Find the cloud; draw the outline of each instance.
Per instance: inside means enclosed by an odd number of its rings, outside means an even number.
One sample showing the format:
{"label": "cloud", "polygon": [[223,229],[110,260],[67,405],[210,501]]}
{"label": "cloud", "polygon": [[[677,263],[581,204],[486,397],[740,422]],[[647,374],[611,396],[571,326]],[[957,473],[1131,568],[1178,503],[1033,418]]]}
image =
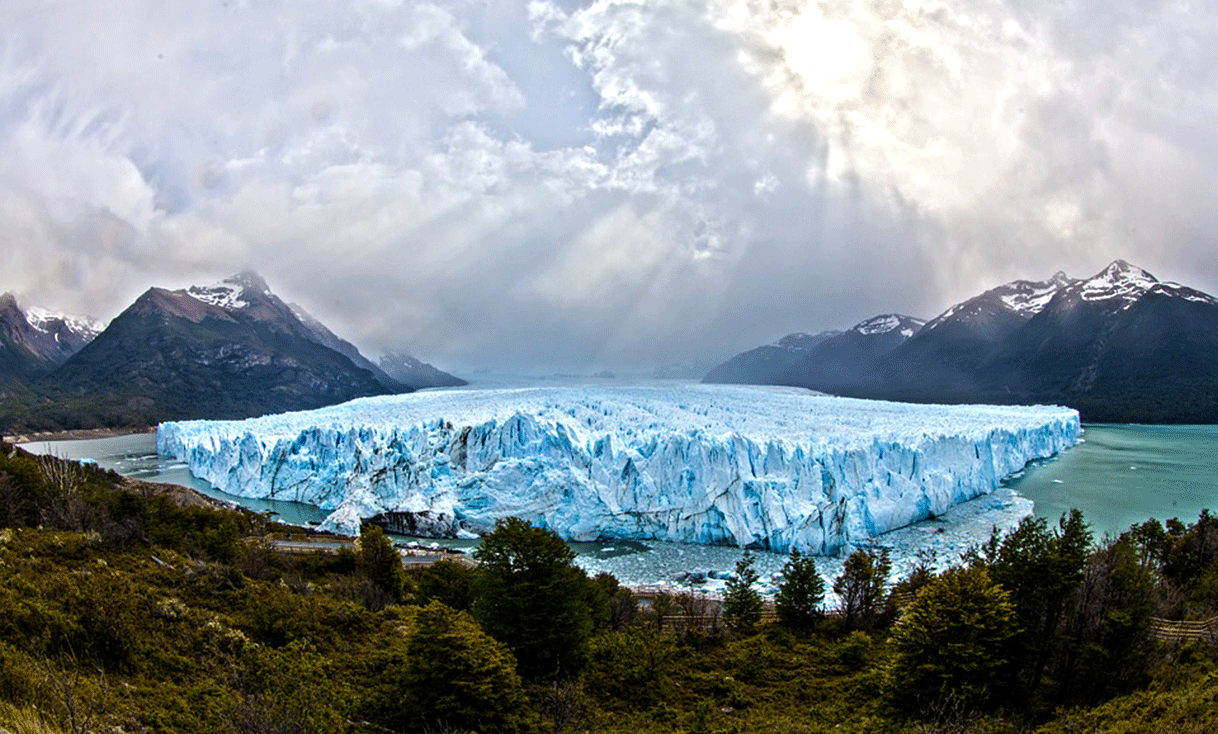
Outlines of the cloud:
{"label": "cloud", "polygon": [[5,284],[36,302],[109,317],[150,284],[176,287],[255,267],[279,290],[370,351],[406,348],[444,365],[531,365],[561,369],[717,358],[795,330],[837,329],[884,310],[927,316],[996,282],[1066,270],[1083,276],[1122,256],[1167,277],[1218,291],[1208,239],[1217,211],[1208,179],[1216,161],[1214,71],[1204,52],[1216,39],[1218,12],[1196,4],[1141,2],[1114,8],[1087,0],[1062,3],[985,0],[891,0],[820,3],[785,0],[666,0],[382,2],[11,3],[0,39],[0,222],[8,252]]}

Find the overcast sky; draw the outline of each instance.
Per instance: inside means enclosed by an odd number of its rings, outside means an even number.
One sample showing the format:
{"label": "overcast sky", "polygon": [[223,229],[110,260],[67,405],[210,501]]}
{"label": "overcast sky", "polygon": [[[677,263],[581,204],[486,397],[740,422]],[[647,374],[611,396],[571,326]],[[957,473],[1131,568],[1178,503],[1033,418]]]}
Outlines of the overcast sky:
{"label": "overcast sky", "polygon": [[489,0],[401,1],[6,0],[0,39],[0,284],[28,303],[110,319],[148,287],[205,284],[250,267],[372,356],[399,348],[453,370],[499,365],[568,371],[719,359],[791,332],[842,328],[882,311],[932,317],[956,301],[1014,278],[1093,274],[1118,257],[1160,276],[1217,293],[1218,139],[1218,7],[1210,3],[1094,0],[866,0],[820,3],[789,0]]}

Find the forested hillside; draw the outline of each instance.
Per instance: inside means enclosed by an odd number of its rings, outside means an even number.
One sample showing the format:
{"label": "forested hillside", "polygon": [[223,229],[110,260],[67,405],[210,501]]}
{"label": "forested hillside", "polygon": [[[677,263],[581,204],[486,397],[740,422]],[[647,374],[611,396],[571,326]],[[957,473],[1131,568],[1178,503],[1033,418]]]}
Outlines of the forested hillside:
{"label": "forested hillside", "polygon": [[0,728],[15,732],[981,732],[1206,732],[1218,730],[1218,651],[1212,634],[1183,644],[1156,640],[1153,619],[1208,619],[1218,615],[1218,521],[1206,513],[1193,522],[1142,523],[1117,539],[1095,540],[1077,513],[1054,525],[1031,519],[938,575],[926,567],[894,586],[883,554],[855,553],[832,585],[844,608],[826,615],[815,558],[792,556],[772,614],[747,584],[752,571],[746,554],[721,608],[699,596],[652,594],[643,607],[610,576],[588,577],[574,565],[572,551],[550,532],[510,518],[482,542],[476,567],[446,561],[409,573],[380,529],[367,527],[357,549],[326,555],[283,556],[263,538],[270,528],[258,515],[208,506],[157,485],[129,483],[113,474],[0,446]]}

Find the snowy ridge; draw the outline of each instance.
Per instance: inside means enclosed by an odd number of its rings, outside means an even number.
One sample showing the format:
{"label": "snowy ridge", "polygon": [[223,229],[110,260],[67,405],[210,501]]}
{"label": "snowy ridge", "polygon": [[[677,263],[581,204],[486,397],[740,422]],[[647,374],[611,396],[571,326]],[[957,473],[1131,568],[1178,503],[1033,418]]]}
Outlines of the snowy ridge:
{"label": "snowy ridge", "polygon": [[1178,297],[1188,301],[1212,305],[1218,305],[1218,300],[1206,293],[1172,282],[1160,282],[1153,287],[1147,292],[1158,292],[1166,294],[1173,297]]}
{"label": "snowy ridge", "polygon": [[246,288],[269,296],[269,290],[265,282],[258,276],[251,272],[244,272],[209,286],[192,286],[185,291],[191,296],[203,302],[228,310],[245,308],[249,306],[249,302],[244,299]]}
{"label": "snowy ridge", "polygon": [[193,473],[223,491],[247,497],[272,497],[310,503],[332,511],[323,526],[352,533],[362,519],[387,511],[411,513],[438,533],[483,532],[502,516],[517,515],[576,540],[642,538],[714,544],[735,544],[827,554],[993,490],[1006,475],[1075,444],[1080,428],[1076,411],[1055,407],[917,406],[819,396],[795,389],[693,385],[683,387],[545,388],[424,393],[362,399],[331,408],[238,421],[193,421],[162,424],[158,430],[158,452],[186,461]]}
{"label": "snowy ridge", "polygon": [[88,317],[75,316],[57,312],[53,312],[39,307],[30,307],[24,310],[29,324],[35,329],[44,333],[53,333],[55,322],[62,322],[70,332],[84,336],[86,341],[90,340],[104,329],[104,323]]}
{"label": "snowy ridge", "polygon": [[963,302],[954,305],[926,325],[925,329],[929,331],[953,320],[963,320],[970,321],[992,313],[996,310],[1005,310],[1017,314],[1027,321],[1044,309],[1058,292],[1079,282],[1059,271],[1047,281],[1018,280],[993,288]]}
{"label": "snowy ridge", "polygon": [[1002,302],[1011,310],[1029,319],[1041,311],[1059,290],[1075,282],[1063,272],[1059,271],[1048,281],[1033,281],[1019,280],[995,290]]}

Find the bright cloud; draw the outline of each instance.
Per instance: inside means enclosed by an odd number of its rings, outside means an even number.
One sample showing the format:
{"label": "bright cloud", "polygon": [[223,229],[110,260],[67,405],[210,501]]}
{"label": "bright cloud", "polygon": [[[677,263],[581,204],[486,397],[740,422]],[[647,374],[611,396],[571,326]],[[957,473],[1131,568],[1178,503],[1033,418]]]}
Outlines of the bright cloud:
{"label": "bright cloud", "polygon": [[1007,2],[1000,0],[601,0],[195,3],[9,2],[0,36],[0,224],[7,249],[5,289],[46,305],[111,316],[149,285],[181,286],[254,267],[278,289],[369,350],[405,348],[445,365],[513,364],[578,368],[719,358],[790,331],[842,327],[880,311],[899,310],[925,316],[998,281],[1065,270],[1083,276],[1122,256],[1166,277],[1218,291],[1208,237],[1218,211],[1208,178],[1218,158],[1211,130],[1218,108],[1210,49],[1218,38],[1218,11],[1189,3]]}

